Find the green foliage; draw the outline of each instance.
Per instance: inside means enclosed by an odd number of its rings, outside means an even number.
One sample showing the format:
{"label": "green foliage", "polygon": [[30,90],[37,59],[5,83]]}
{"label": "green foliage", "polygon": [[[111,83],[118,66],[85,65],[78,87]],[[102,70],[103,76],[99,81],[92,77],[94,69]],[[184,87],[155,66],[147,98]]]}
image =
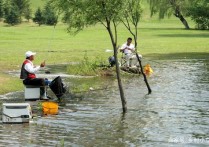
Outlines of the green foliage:
{"label": "green foliage", "polygon": [[148,1],[150,6],[151,16],[152,16],[157,13],[159,14],[159,18],[162,19],[166,16],[170,16],[169,17],[173,14],[176,15],[176,11],[178,10],[179,11],[183,14],[185,14],[187,10],[187,7],[191,4],[193,0],[146,0]]}
{"label": "green foliage", "polygon": [[125,15],[126,14],[129,16],[126,18],[130,18],[130,21],[135,25],[133,26],[137,26],[137,25],[139,21],[143,11],[141,5],[141,0],[128,0],[128,10],[125,11]]}
{"label": "green foliage", "polygon": [[24,14],[25,10],[30,8],[30,5],[29,0],[12,0],[12,2],[11,0],[12,4],[17,6],[20,14],[22,16]]}
{"label": "green foliage", "polygon": [[106,28],[107,26],[106,21],[114,21],[118,20],[119,14],[121,14],[124,2],[123,0],[104,0],[106,1],[100,0],[81,0],[77,1],[73,0],[52,0],[51,2],[57,9],[62,11],[64,15],[63,20],[64,22],[68,24],[68,31],[74,34],[75,34],[82,30],[86,27],[97,24],[98,23],[102,23]]}
{"label": "green foliage", "polygon": [[157,13],[159,14],[159,19],[164,19],[165,15],[166,16],[170,17],[172,14],[178,18],[182,22],[186,29],[189,29],[189,26],[184,16],[187,12],[187,7],[195,0],[146,0],[149,2],[150,6],[151,16],[152,16]]}
{"label": "green foliage", "polygon": [[64,145],[65,143],[65,141],[63,137],[60,141],[60,146],[62,147],[66,146]]}
{"label": "green foliage", "polygon": [[11,8],[12,7],[10,1],[5,1],[3,0],[3,10],[4,16],[8,15]]}
{"label": "green foliage", "polygon": [[56,16],[55,11],[51,5],[50,6],[50,2],[46,3],[46,4],[43,11],[44,23],[48,25],[56,25],[57,21],[57,17]]}
{"label": "green foliage", "polygon": [[4,9],[6,10],[5,13],[6,11],[4,18],[5,16],[5,18],[4,22],[9,23],[7,24],[14,25],[19,24],[21,22],[20,15],[21,17],[18,7],[15,5],[10,5],[6,8]]}
{"label": "green foliage", "polygon": [[[3,7],[3,11],[6,24],[7,23],[13,25],[20,23],[21,23],[22,19],[21,20],[21,16],[23,16],[28,20],[29,20],[31,16],[30,17],[31,13],[29,0],[7,0],[3,1],[2,0],[0,1],[3,2],[3,6],[1,7],[0,5],[0,12]],[[1,2],[0,4],[1,6]],[[20,18],[17,18],[18,17]]]}
{"label": "green foliage", "polygon": [[102,63],[97,60],[96,61],[90,60],[89,59],[87,56],[87,51],[86,54],[84,56],[83,60],[77,64],[70,65],[67,67],[67,71],[69,74],[78,75],[93,76],[95,76],[99,74],[99,64]]}
{"label": "green foliage", "polygon": [[209,29],[209,1],[207,0],[200,0],[202,1],[197,1],[194,3],[192,5],[188,10],[189,10],[188,15],[189,16],[191,16],[191,19],[197,24],[197,28],[200,29],[204,30]]}
{"label": "green foliage", "polygon": [[29,21],[32,17],[32,11],[30,7],[29,7],[25,9],[24,12],[24,17]]}
{"label": "green foliage", "polygon": [[56,25],[57,21],[57,19],[55,11],[52,6],[51,6],[49,2],[47,3],[46,4],[43,10],[42,11],[40,7],[36,10],[35,15],[33,19],[33,21],[39,24],[40,27],[41,24],[52,25]]}
{"label": "green foliage", "polygon": [[3,0],[0,0],[0,19],[3,18],[4,14],[3,4]]}
{"label": "green foliage", "polygon": [[36,10],[35,15],[33,19],[34,22],[39,24],[39,26],[44,23],[45,19],[44,18],[40,7]]}
{"label": "green foliage", "polygon": [[[135,45],[136,51],[137,49],[137,42],[138,32],[137,27],[138,29],[138,24],[140,20],[142,14],[141,1],[142,0],[127,0],[124,9],[125,7],[125,10],[120,20],[121,20],[124,25],[127,29],[132,35],[134,37]],[[132,29],[132,24],[135,27],[133,28]]]}

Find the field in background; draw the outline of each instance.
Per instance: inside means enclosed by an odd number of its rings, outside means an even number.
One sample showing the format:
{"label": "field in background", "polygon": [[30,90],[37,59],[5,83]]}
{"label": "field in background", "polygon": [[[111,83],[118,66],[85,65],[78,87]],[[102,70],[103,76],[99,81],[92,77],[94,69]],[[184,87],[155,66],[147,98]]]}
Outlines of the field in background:
{"label": "field in background", "polygon": [[[83,59],[85,52],[89,58],[99,57],[106,58],[113,53],[105,53],[105,49],[112,49],[111,43],[107,32],[102,25],[96,25],[98,26],[88,28],[75,36],[70,35],[66,30],[67,26],[63,24],[58,24],[55,28],[51,26],[43,26],[39,27],[33,23],[26,23],[17,26],[11,27],[5,26],[5,24],[1,24],[0,35],[0,45],[1,59],[0,64],[3,69],[15,69],[19,68],[17,64],[22,62],[24,59],[24,54],[27,50],[31,50],[37,52],[36,62],[38,63],[44,59],[46,60],[48,64],[64,63],[68,62],[77,61]],[[208,43],[209,34],[208,31],[192,30],[184,30],[182,24],[178,20],[172,19],[170,20],[166,20],[160,21],[156,20],[142,21],[139,26],[138,51],[144,55],[156,53],[160,54],[164,54],[184,52],[208,52],[209,41]],[[127,37],[131,36],[122,25],[118,27],[119,29],[118,41],[119,45],[123,44],[126,40]]]}
{"label": "field in background", "polygon": [[34,13],[38,7],[43,8],[44,4],[49,0],[30,0],[31,8],[33,12]]}
{"label": "field in background", "polygon": [[[59,23],[55,28],[51,26],[39,26],[31,22],[27,23],[23,23],[23,24],[11,27],[3,23],[0,23],[0,65],[1,69],[0,80],[1,83],[0,88],[0,94],[12,91],[22,89],[22,84],[18,78],[10,76],[6,73],[10,70],[15,70],[19,69],[24,59],[25,52],[29,50],[37,52],[37,55],[34,63],[38,64],[45,59],[47,64],[53,64],[74,62],[78,62],[82,60],[85,54],[91,60],[106,60],[112,53],[110,52],[106,54],[105,49],[112,49],[112,48],[109,36],[107,32],[103,26],[99,24],[93,27],[89,27],[75,36],[73,36],[67,33],[67,27],[65,24]],[[138,51],[145,57],[154,54],[187,53],[195,52],[208,53],[209,40],[208,42],[209,35],[209,31],[193,30],[185,30],[183,26],[179,20],[175,18],[167,19],[159,21],[158,19],[150,19],[148,15],[144,15],[144,19],[140,22],[139,26]],[[120,46],[125,42],[127,37],[131,36],[127,30],[121,25],[118,27],[118,42]],[[42,0],[31,0],[34,11],[39,5],[43,5],[44,1]],[[194,29],[194,24],[190,20],[189,25]]]}

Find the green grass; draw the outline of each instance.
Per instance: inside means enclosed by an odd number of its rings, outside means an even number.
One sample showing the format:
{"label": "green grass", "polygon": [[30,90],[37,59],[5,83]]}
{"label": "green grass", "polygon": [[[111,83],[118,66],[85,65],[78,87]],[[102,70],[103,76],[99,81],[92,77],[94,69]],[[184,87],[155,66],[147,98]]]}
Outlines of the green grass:
{"label": "green grass", "polygon": [[30,0],[30,2],[31,6],[30,4],[33,14],[35,12],[38,7],[43,8],[45,4],[47,1],[48,0]]}
{"label": "green grass", "polygon": [[[66,30],[67,26],[61,23],[57,25],[55,29],[51,26],[39,26],[33,23],[24,23],[20,25],[11,27],[6,25],[7,24],[0,23],[0,51],[1,55],[0,62],[1,72],[0,79],[4,79],[0,87],[0,93],[5,93],[11,91],[18,90],[22,88],[18,78],[13,78],[9,75],[5,74],[8,70],[15,70],[19,69],[24,59],[24,55],[27,50],[37,52],[34,63],[38,64],[45,59],[47,64],[53,64],[74,62],[82,61],[86,52],[89,60],[96,60],[99,56],[100,60],[106,60],[113,53],[106,53],[104,50],[112,48],[108,33],[102,25],[98,25],[93,27],[90,27],[75,36],[68,34]],[[138,49],[141,54],[145,57],[151,54],[159,54],[182,53],[191,53],[196,52],[205,53],[209,53],[209,40],[208,42],[209,35],[209,31],[191,30],[185,30],[179,20],[172,18],[173,19],[161,20],[163,21],[148,19],[140,22],[139,28]],[[124,43],[127,37],[131,36],[127,30],[120,24],[119,29],[118,42],[120,45]],[[194,29],[194,24],[190,22],[191,25]],[[11,83],[16,83],[16,86],[15,86]],[[7,88],[1,88],[6,85]]]}

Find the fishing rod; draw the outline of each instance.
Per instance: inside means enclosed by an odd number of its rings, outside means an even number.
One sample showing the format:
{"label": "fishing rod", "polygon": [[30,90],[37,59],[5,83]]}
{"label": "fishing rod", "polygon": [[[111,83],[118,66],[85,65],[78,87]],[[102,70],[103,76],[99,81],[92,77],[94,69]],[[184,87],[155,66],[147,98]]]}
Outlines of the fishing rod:
{"label": "fishing rod", "polygon": [[[155,63],[160,64],[160,65],[164,65],[164,66],[171,66],[175,68],[177,68],[177,66],[168,63],[162,63],[151,59],[147,59],[148,60]],[[145,58],[146,59],[146,58]]]}

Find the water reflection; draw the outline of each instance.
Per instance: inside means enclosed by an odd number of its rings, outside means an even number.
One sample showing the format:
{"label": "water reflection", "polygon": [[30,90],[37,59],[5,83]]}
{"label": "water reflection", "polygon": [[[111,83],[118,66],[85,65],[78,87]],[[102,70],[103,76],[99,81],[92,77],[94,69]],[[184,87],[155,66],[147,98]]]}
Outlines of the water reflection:
{"label": "water reflection", "polygon": [[[59,115],[53,116],[37,117],[32,124],[14,125],[0,124],[0,144],[3,146],[90,146],[157,146],[161,147],[164,146],[209,146],[209,113],[208,109],[209,105],[209,81],[208,77],[209,63],[209,58],[199,59],[184,59],[177,59],[167,60],[169,59],[155,60],[159,63],[151,63],[154,72],[153,76],[149,77],[149,82],[153,91],[152,95],[147,95],[147,90],[142,77],[135,76],[129,79],[127,77],[123,79],[124,86],[128,107],[128,113],[124,115],[122,114],[120,98],[117,87],[117,81],[107,78],[99,79],[98,77],[85,79],[74,79],[69,77],[64,79],[69,85],[87,83],[94,85],[102,84],[110,87],[107,89],[82,93],[82,97],[65,98],[65,100],[60,111]],[[19,93],[6,95],[1,101],[13,101],[23,96],[23,92],[17,92]],[[77,110],[74,112],[69,110]]]}

